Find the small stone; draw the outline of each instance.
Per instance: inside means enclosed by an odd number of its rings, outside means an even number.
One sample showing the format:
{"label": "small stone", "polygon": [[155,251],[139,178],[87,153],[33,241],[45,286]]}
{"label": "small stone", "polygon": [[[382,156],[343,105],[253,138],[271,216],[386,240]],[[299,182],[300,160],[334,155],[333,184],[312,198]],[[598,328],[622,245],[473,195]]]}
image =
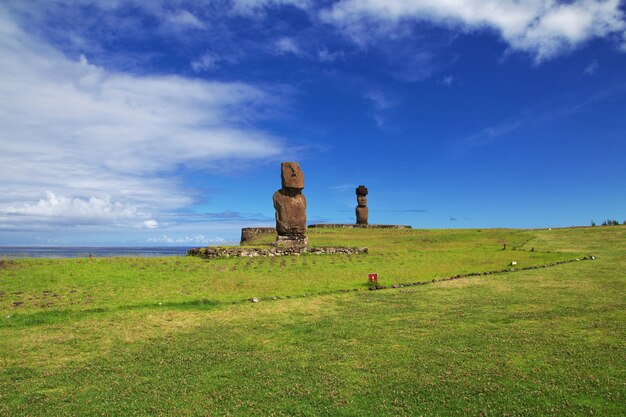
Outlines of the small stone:
{"label": "small stone", "polygon": [[253,298],[252,299],[251,297],[250,302],[257,303],[259,302],[259,299],[255,297]]}

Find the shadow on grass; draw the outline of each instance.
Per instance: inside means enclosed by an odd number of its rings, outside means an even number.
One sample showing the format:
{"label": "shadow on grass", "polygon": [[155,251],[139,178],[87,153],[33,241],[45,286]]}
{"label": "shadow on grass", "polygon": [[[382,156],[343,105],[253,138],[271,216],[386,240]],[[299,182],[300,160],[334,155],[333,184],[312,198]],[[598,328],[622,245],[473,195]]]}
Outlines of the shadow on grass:
{"label": "shadow on grass", "polygon": [[98,314],[158,308],[159,309],[182,310],[208,310],[216,308],[223,303],[215,300],[203,299],[178,302],[146,303],[122,306],[111,308],[96,308],[81,310],[53,310],[30,313],[17,313],[4,317],[0,322],[0,328],[15,328],[54,324],[74,320],[80,320]]}

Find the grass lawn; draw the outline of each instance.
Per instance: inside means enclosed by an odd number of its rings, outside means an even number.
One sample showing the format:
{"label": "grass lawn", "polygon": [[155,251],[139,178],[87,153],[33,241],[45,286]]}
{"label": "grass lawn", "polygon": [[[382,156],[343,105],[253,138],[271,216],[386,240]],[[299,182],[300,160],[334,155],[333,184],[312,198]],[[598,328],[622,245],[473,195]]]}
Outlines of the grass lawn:
{"label": "grass lawn", "polygon": [[[0,264],[0,415],[373,415],[626,415],[626,226],[544,230],[445,230],[325,229],[309,230],[312,245],[369,246],[368,255],[307,255],[293,257],[204,260],[193,258],[121,258],[5,261]],[[513,260],[520,268],[590,255],[597,255],[596,260],[382,291],[367,291],[367,273],[377,272],[384,285],[507,268]],[[251,297],[261,297],[261,303],[241,302]]]}

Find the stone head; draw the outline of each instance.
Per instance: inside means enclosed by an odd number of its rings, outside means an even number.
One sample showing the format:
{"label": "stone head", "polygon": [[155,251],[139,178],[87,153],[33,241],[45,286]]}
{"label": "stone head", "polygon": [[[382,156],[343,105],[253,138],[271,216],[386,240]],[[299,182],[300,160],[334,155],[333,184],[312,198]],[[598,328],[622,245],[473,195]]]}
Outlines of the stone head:
{"label": "stone head", "polygon": [[359,206],[367,206],[367,197],[364,195],[357,195],[357,201]]}
{"label": "stone head", "polygon": [[294,162],[281,162],[281,174],[282,188],[304,189],[304,175],[298,163]]}

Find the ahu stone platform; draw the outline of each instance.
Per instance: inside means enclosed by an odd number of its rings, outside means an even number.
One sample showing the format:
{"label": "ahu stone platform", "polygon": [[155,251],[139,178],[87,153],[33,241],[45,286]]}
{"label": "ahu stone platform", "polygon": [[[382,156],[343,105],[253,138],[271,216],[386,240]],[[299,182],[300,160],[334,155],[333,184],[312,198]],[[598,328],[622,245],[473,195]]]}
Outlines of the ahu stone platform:
{"label": "ahu stone platform", "polygon": [[308,228],[363,228],[374,229],[378,228],[387,229],[412,229],[412,227],[408,225],[396,225],[374,224],[332,224],[313,224],[308,226]]}
{"label": "ahu stone platform", "polygon": [[275,227],[245,227],[247,228],[242,228],[241,232],[241,236],[240,245],[244,245],[244,244],[248,243],[256,237],[260,235],[272,234],[276,235],[277,231]]}
{"label": "ahu stone platform", "polygon": [[263,248],[259,247],[205,247],[201,248],[195,248],[187,250],[187,256],[196,256],[205,259],[240,257],[271,257],[306,254],[364,254],[368,253],[368,247],[316,247],[296,248],[290,247],[286,248],[282,247],[267,247]]}

